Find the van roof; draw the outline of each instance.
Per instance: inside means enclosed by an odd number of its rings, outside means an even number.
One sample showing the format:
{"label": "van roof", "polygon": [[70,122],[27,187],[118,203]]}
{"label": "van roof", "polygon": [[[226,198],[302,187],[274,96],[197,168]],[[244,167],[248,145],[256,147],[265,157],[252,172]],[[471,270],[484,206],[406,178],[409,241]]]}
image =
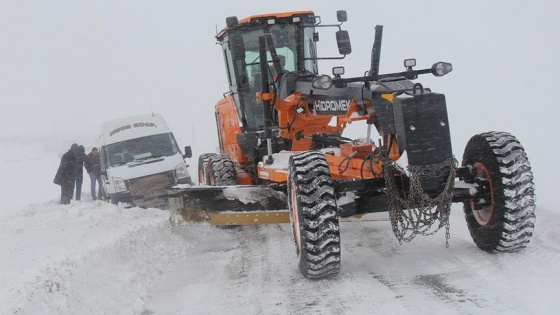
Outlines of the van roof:
{"label": "van roof", "polygon": [[171,132],[167,124],[163,118],[159,113],[154,113],[150,114],[140,115],[116,119],[104,122],[102,126],[102,134],[101,145],[105,145],[109,144],[146,136]]}

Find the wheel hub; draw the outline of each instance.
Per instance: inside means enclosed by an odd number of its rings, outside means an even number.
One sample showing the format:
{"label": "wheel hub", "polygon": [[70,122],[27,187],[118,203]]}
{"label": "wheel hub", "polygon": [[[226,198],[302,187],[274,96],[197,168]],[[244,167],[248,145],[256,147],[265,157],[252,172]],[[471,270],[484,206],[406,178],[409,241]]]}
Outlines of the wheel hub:
{"label": "wheel hub", "polygon": [[490,173],[485,165],[481,162],[477,162],[473,165],[476,171],[476,177],[475,182],[478,187],[477,199],[470,199],[470,206],[476,221],[482,226],[486,226],[491,222],[494,214],[493,186],[492,185]]}

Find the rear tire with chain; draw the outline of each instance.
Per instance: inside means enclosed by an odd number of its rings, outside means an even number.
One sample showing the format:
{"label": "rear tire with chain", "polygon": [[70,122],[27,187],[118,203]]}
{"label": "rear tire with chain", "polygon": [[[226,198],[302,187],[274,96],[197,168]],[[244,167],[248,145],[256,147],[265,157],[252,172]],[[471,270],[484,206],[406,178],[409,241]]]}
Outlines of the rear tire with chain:
{"label": "rear tire with chain", "polygon": [[217,154],[209,157],[207,166],[208,182],[210,186],[229,186],[237,184],[237,177],[235,167],[230,157],[226,155],[221,154]]}
{"label": "rear tire with chain", "polygon": [[318,279],[338,274],[340,270],[340,259],[341,255],[340,245],[339,222],[333,182],[328,165],[322,152],[310,151],[296,154],[290,157],[289,163],[287,188],[288,192],[288,204],[300,271],[304,277]]}
{"label": "rear tire with chain", "polygon": [[214,153],[205,153],[201,155],[200,154],[198,161],[198,176],[199,184],[202,185],[210,185],[209,177],[207,172],[208,162],[209,158],[218,154]]}
{"label": "rear tire with chain", "polygon": [[478,190],[477,197],[464,203],[465,216],[470,233],[475,243],[480,249],[490,252],[511,252],[520,250],[526,247],[531,239],[534,227],[535,217],[535,200],[533,176],[525,150],[514,136],[505,132],[486,132],[472,137],[467,144],[463,157],[462,165],[470,168],[476,172],[475,181]]}

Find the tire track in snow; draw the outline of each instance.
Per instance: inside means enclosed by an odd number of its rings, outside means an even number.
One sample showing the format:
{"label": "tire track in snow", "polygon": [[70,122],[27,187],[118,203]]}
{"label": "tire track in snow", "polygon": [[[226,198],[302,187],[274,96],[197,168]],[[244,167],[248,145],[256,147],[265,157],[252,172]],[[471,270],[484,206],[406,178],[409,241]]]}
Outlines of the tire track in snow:
{"label": "tire track in snow", "polygon": [[[146,308],[155,314],[212,314],[226,309],[232,314],[385,314],[392,313],[415,314],[492,314],[531,313],[532,305],[538,305],[539,301],[532,301],[535,296],[544,298],[539,303],[546,303],[540,309],[555,309],[549,303],[554,300],[554,277],[539,287],[540,281],[547,276],[539,273],[539,265],[545,265],[543,273],[551,270],[555,261],[535,254],[539,249],[535,248],[512,254],[489,254],[478,249],[472,241],[460,210],[453,212],[450,247],[446,249],[444,232],[432,236],[419,237],[400,246],[394,237],[389,221],[341,222],[342,272],[336,277],[320,280],[305,279],[298,271],[290,224],[235,227],[227,229],[213,227],[212,232],[206,235],[204,242],[189,250],[183,263],[184,267],[171,272],[160,284],[153,288]],[[535,282],[526,275],[532,273],[537,273]],[[170,285],[171,278],[182,279]],[[526,274],[518,278],[520,272]]]}
{"label": "tire track in snow", "polygon": [[[422,314],[436,308],[451,314],[456,313],[454,303],[471,303],[470,308],[481,308],[475,298],[468,298],[464,289],[458,288],[445,281],[448,272],[452,274],[458,268],[456,264],[440,258],[448,256],[443,242],[437,243],[436,237],[420,237],[409,243],[399,245],[391,230],[389,222],[365,222],[343,227],[342,238],[346,234],[351,234],[351,240],[342,240],[344,257],[343,265],[349,266],[352,270],[343,269],[343,273],[348,272],[361,274],[360,279],[368,279],[382,288],[375,290],[375,298],[381,305],[389,303],[392,308],[399,307],[408,314]],[[424,300],[432,300],[430,308],[424,310]]]}

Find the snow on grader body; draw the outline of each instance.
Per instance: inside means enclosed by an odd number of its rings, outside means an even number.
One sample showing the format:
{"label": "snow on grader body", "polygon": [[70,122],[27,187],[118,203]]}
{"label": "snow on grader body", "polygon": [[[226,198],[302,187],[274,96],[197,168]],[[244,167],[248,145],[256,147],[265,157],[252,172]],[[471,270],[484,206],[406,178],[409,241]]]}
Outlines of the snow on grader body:
{"label": "snow on grader body", "polygon": [[[452,150],[445,96],[413,82],[421,74],[445,75],[453,69],[450,63],[438,62],[428,69],[415,70],[415,59],[405,59],[405,72],[378,74],[383,26],[376,26],[370,69],[361,77],[343,78],[344,67],[333,67],[333,76],[319,75],[317,63],[319,59],[341,59],[351,52],[349,36],[341,27],[346,18],[346,11],[337,11],[338,24],[324,25],[311,10],[285,13],[255,15],[241,20],[231,16],[225,20],[227,25],[216,37],[223,50],[230,91],[217,103],[215,112],[221,153],[206,153],[199,157],[198,171],[200,186],[172,190],[168,204],[188,221],[207,221],[220,225],[291,223],[301,273],[308,278],[321,278],[337,274],[340,269],[340,244],[339,219],[375,212],[388,212],[393,231],[399,241],[410,241],[418,234],[429,235],[444,228],[449,239],[449,213],[452,202],[463,202],[467,224],[476,245],[487,252],[516,251],[526,247],[531,238],[535,219],[535,202],[533,177],[527,155],[517,139],[507,132],[487,132],[473,136],[466,146],[461,165],[457,165]],[[316,50],[320,27],[334,27],[340,57],[319,57]],[[342,132],[349,123],[364,121],[368,127],[365,140],[354,140],[343,137]],[[370,140],[373,125],[379,134],[379,144]],[[287,62],[282,70],[281,59]]]}

